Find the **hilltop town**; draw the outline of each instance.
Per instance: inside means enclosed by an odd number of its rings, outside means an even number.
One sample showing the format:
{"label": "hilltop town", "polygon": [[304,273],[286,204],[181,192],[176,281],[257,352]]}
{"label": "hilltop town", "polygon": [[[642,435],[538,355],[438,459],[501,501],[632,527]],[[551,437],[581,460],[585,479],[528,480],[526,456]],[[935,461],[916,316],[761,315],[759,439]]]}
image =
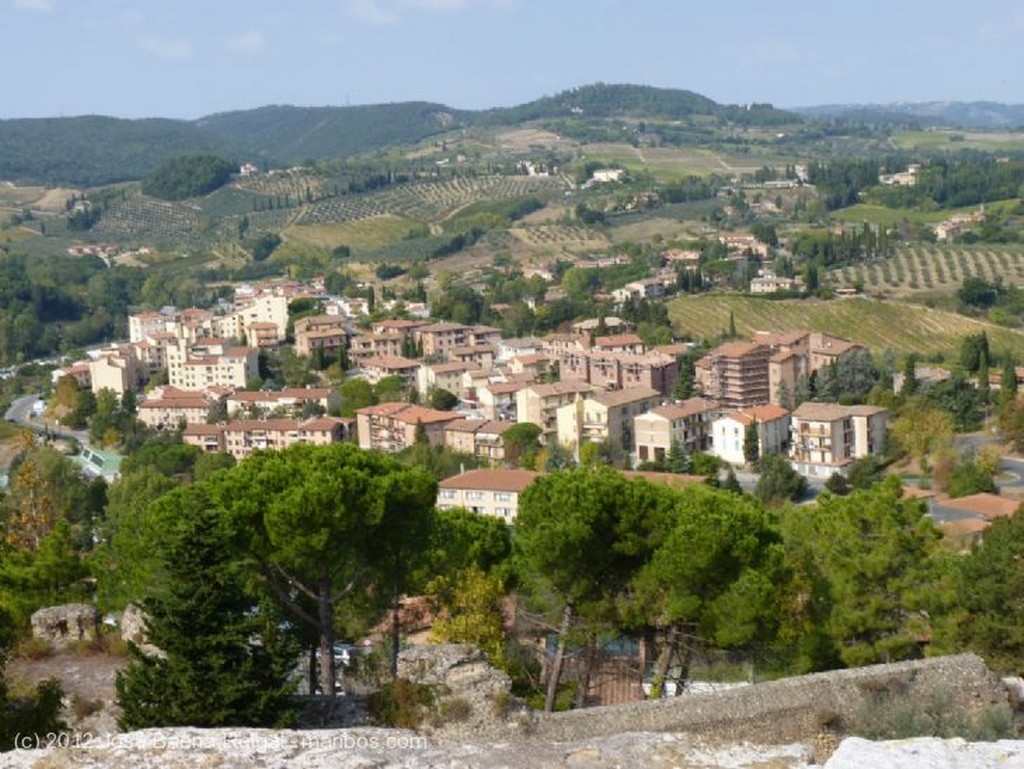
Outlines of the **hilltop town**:
{"label": "hilltop town", "polygon": [[[0,399],[4,405],[0,639],[19,698],[0,686],[0,703],[37,731],[186,726],[264,726],[331,721],[342,699],[353,722],[432,729],[531,721],[531,713],[639,702],[808,673],[975,651],[998,674],[1017,674],[1022,524],[1015,511],[1024,497],[1024,366],[1023,164],[1017,136],[887,123],[823,123],[763,105],[697,105],[689,92],[595,85],[507,113],[449,115],[440,127],[392,105],[408,135],[365,154],[284,157],[308,115],[281,107],[256,152],[257,115],[235,115],[232,153],[161,157],[160,143],[201,129],[162,125],[150,157],[121,179],[68,138],[52,181],[33,163],[0,189]],[[488,657],[496,694],[452,694],[448,683],[398,675],[438,664],[429,655],[438,644],[470,644]],[[819,715],[822,736],[898,736],[880,714],[903,703],[904,689],[877,684],[858,711]],[[1014,736],[1013,706],[999,694],[951,724],[922,703],[937,735]],[[64,700],[32,674],[93,653],[112,668],[102,691],[76,691]],[[351,114],[339,108],[321,116],[342,126]],[[198,679],[213,693],[205,701],[190,696]]]}

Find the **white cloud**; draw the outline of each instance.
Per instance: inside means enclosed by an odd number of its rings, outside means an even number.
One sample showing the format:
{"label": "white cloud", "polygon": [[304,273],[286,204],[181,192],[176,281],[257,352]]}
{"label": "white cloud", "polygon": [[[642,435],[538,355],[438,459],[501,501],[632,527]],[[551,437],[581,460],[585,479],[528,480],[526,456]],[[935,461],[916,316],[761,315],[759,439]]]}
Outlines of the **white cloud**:
{"label": "white cloud", "polygon": [[378,0],[348,0],[345,5],[346,14],[355,21],[375,25],[385,25],[393,23],[399,19],[392,10],[385,9]]}
{"label": "white cloud", "polygon": [[193,53],[193,47],[188,41],[179,39],[178,40],[164,39],[154,35],[143,35],[138,40],[139,46],[151,54],[160,58],[175,59],[186,59],[191,57]]}
{"label": "white cloud", "polygon": [[241,34],[230,39],[226,43],[226,47],[230,52],[245,54],[253,54],[258,53],[264,49],[265,41],[263,34],[261,32],[253,30]]}
{"label": "white cloud", "polygon": [[516,5],[519,0],[346,0],[344,7],[347,15],[354,20],[368,24],[381,25],[396,23],[409,13],[439,13],[450,14],[481,9],[489,11],[498,11],[510,9]]}
{"label": "white cloud", "polygon": [[460,11],[466,8],[470,3],[466,0],[399,0],[400,7],[429,12],[443,12],[448,13]]}
{"label": "white cloud", "polygon": [[12,4],[15,9],[23,11],[49,13],[53,12],[54,9],[53,0],[12,0]]}

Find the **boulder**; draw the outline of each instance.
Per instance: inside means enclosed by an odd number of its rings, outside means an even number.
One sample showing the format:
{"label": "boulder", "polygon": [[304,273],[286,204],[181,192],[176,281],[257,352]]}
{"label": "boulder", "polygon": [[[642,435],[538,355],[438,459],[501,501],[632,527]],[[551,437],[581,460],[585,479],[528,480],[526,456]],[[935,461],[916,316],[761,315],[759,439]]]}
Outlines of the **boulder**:
{"label": "boulder", "polygon": [[125,642],[133,644],[139,648],[142,653],[148,656],[162,657],[164,653],[156,647],[148,643],[146,632],[146,620],[141,608],[133,604],[128,604],[122,613],[119,624],[122,638]]}
{"label": "boulder", "polygon": [[38,610],[31,615],[31,624],[34,637],[45,640],[59,648],[79,642],[95,641],[99,631],[100,617],[98,610],[93,605],[77,603],[46,607]]}

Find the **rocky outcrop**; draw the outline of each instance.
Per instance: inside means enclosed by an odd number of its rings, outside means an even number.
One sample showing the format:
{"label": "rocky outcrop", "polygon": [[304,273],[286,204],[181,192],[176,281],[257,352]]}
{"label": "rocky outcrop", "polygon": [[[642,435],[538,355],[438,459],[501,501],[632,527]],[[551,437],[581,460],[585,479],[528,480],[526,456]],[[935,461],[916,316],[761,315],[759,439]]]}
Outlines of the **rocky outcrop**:
{"label": "rocky outcrop", "polygon": [[[362,729],[314,731],[214,730],[184,728],[146,730],[100,739],[82,739],[66,748],[22,749],[0,754],[0,769],[71,769],[101,767],[108,769],[136,769],[154,767],[241,769],[287,766],[291,769],[470,769],[552,769],[559,766],[575,769],[616,769],[620,767],[700,767],[704,769],[810,769],[815,766],[808,747],[800,744],[770,746],[742,743],[724,746],[708,745],[691,736],[660,733],[626,733],[589,740],[560,743],[522,742],[487,744],[472,742],[446,747],[435,745],[420,735],[402,730]],[[823,765],[823,769],[1001,769],[1024,766],[1024,742],[972,743],[931,738],[875,743],[851,737]]]}
{"label": "rocky outcrop", "polygon": [[47,641],[58,649],[75,643],[95,640],[98,634],[100,619],[98,611],[94,606],[86,604],[67,604],[39,609],[31,615],[31,624],[34,637]]}
{"label": "rocky outcrop", "polygon": [[119,623],[122,638],[125,642],[135,644],[143,654],[148,656],[163,657],[165,653],[147,641],[145,616],[140,607],[129,603],[122,612]]}
{"label": "rocky outcrop", "polygon": [[579,769],[611,769],[621,767],[703,767],[707,769],[793,769],[809,766],[809,750],[802,745],[768,746],[737,745],[724,749],[708,747],[687,736],[659,734],[622,734],[591,741],[564,743],[466,743],[440,747],[421,735],[402,730],[366,729],[307,731],[235,730],[208,730],[181,728],[143,730],[65,749],[23,750],[0,755],[0,768],[67,769],[78,767],[104,767],[108,769],[135,769],[157,767],[240,769],[287,766],[293,769],[442,769],[538,769],[569,766]]}
{"label": "rocky outcrop", "polygon": [[522,732],[524,722],[531,720],[526,708],[515,701],[511,694],[511,680],[507,674],[491,666],[486,655],[474,646],[461,644],[417,646],[401,652],[398,659],[398,677],[434,688],[437,695],[434,717],[426,725],[436,740],[455,741],[467,736],[495,733]]}

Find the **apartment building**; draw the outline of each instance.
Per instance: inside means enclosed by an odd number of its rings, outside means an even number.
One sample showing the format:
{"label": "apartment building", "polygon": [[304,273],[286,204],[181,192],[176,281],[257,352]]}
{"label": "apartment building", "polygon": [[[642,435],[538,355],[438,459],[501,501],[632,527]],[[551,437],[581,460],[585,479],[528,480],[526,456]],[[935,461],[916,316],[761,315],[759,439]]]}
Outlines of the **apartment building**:
{"label": "apartment building", "polygon": [[829,403],[804,402],[792,412],[789,458],[796,472],[809,477],[828,477],[836,473],[845,475],[854,460],[866,456],[883,454],[885,450],[888,413],[884,408],[863,405],[847,406]]}
{"label": "apartment building", "polygon": [[[238,325],[238,331],[230,336],[238,337],[244,334],[250,345],[261,336],[268,338],[273,334],[274,344],[285,340],[288,322],[288,297],[271,293],[263,293],[255,296],[236,299],[235,315]],[[254,324],[272,324],[273,329],[272,333],[268,327],[260,326],[254,327]]]}
{"label": "apartment building", "polygon": [[424,357],[432,358],[447,359],[449,351],[453,348],[465,346],[470,343],[470,327],[458,323],[444,322],[439,322],[417,327],[413,331],[413,335],[417,344],[421,347]]}
{"label": "apartment building", "polygon": [[172,430],[183,424],[205,424],[213,411],[227,396],[227,391],[222,388],[208,388],[202,391],[186,391],[169,385],[155,388],[137,405],[138,419],[150,428],[160,430]]}
{"label": "apartment building", "polygon": [[688,454],[710,451],[712,444],[712,422],[721,412],[717,402],[699,397],[652,408],[649,412],[634,417],[634,430],[637,461],[662,461],[667,457],[674,441]]}
{"label": "apartment building", "polygon": [[543,384],[531,384],[519,390],[516,394],[516,418],[518,422],[531,422],[541,427],[543,441],[553,437],[557,438],[557,412],[560,407],[573,403],[580,397],[586,396],[598,390],[585,382],[570,382]]}
{"label": "apartment building", "polygon": [[398,356],[385,356],[368,358],[361,360],[358,365],[359,370],[370,383],[375,385],[385,378],[391,376],[397,376],[403,379],[407,387],[412,388],[416,387],[419,369],[421,364],[417,361]]}
{"label": "apartment building", "polygon": [[771,403],[748,407],[725,414],[715,419],[712,424],[712,453],[731,464],[738,465],[745,465],[744,444],[747,426],[755,423],[758,437],[759,456],[783,453],[788,449],[789,441],[790,411]]}
{"label": "apartment building", "polygon": [[493,464],[500,464],[506,462],[514,462],[518,457],[517,453],[509,451],[503,439],[503,434],[515,426],[514,422],[479,419],[458,419],[446,424],[444,428],[445,445],[455,451],[473,456]]}
{"label": "apartment building", "polygon": [[477,409],[485,419],[517,422],[518,410],[518,393],[527,387],[529,383],[516,381],[510,382],[498,381],[477,386],[473,392],[475,396]]}
{"label": "apartment building", "polygon": [[431,390],[442,389],[460,397],[465,390],[464,383],[464,376],[466,372],[483,370],[478,363],[456,361],[429,365],[423,365],[418,368],[417,379],[417,388],[420,395],[424,397],[428,396]]}
{"label": "apartment building", "polygon": [[326,445],[347,440],[351,429],[351,420],[328,417],[317,417],[302,421],[294,419],[234,420],[215,425],[203,424],[189,424],[183,432],[183,440],[186,444],[196,446],[205,452],[227,452],[240,461],[255,451],[266,450],[281,450],[297,444]]}
{"label": "apartment building", "polygon": [[517,515],[519,496],[541,474],[531,471],[524,470],[474,469],[440,481],[436,505],[440,509],[464,508],[469,511],[498,518],[508,523],[513,523]]}
{"label": "apartment building", "polygon": [[622,334],[596,337],[591,348],[594,352],[604,352],[643,354],[647,351],[642,339],[637,335],[633,333]]}
{"label": "apartment building", "polygon": [[105,351],[98,357],[89,361],[89,378],[92,391],[97,394],[102,390],[107,389],[120,396],[129,391],[134,392],[143,381],[142,370],[138,365],[135,355],[129,345],[121,345],[115,349]]}
{"label": "apartment building", "polygon": [[368,358],[378,358],[401,357],[409,343],[405,335],[396,333],[388,333],[378,334],[359,334],[352,336],[349,340],[349,357],[351,361],[357,363]]}
{"label": "apartment building", "polygon": [[594,393],[560,407],[556,411],[558,443],[575,451],[585,443],[605,443],[629,453],[634,449],[634,420],[637,416],[650,410],[661,403],[661,395],[656,389],[645,387],[636,387],[627,389]]}
{"label": "apartment building", "polygon": [[180,339],[176,346],[168,347],[168,383],[183,390],[200,390],[213,385],[235,389],[242,389],[251,381],[258,377],[258,350],[253,347],[232,347],[223,339],[200,339],[192,343]]}
{"label": "apartment building", "polygon": [[336,389],[328,388],[310,388],[286,388],[276,391],[253,391],[241,390],[230,393],[225,400],[226,412],[233,417],[260,419],[274,415],[298,418],[312,409],[323,413],[340,404],[340,397]]}
{"label": "apartment building", "polygon": [[400,451],[415,444],[417,428],[421,425],[431,446],[444,446],[446,425],[462,417],[454,412],[440,411],[402,402],[393,402],[363,408],[356,411],[358,439],[360,448],[392,452]]}
{"label": "apartment building", "polygon": [[728,342],[713,349],[695,363],[695,376],[697,385],[704,397],[720,402],[725,409],[737,409],[767,403],[770,399],[770,389],[768,373],[768,363],[773,351],[770,346],[753,342]]}

